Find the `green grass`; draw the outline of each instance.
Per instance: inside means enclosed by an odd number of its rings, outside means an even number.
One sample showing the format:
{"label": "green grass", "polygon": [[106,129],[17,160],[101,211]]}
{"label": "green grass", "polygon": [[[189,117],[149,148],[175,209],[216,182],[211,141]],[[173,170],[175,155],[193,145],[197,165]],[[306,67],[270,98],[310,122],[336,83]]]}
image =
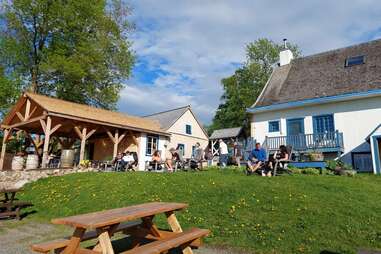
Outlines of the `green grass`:
{"label": "green grass", "polygon": [[[229,169],[222,172],[210,168],[207,172],[194,173],[159,174],[151,173],[83,173],[43,179],[26,186],[25,191],[19,198],[32,201],[37,212],[27,217],[26,220],[42,220],[47,221],[52,218],[71,215],[153,201],[169,201],[190,203],[189,209],[178,214],[179,222],[186,228],[194,226],[211,229],[213,234],[205,240],[207,244],[227,246],[257,253],[318,253],[325,251],[344,253],[355,253],[359,249],[381,249],[381,177],[370,175],[358,175],[354,177],[303,175],[297,175],[266,178],[255,176],[247,177],[240,172]],[[164,217],[157,217],[159,226],[166,226]]]}

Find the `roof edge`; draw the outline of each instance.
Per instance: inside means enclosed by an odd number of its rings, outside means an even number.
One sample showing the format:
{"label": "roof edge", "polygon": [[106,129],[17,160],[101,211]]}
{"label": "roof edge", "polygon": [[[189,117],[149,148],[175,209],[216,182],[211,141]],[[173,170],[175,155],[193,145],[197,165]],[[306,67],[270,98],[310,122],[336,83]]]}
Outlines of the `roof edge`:
{"label": "roof edge", "polygon": [[144,118],[153,116],[169,112],[185,108],[191,108],[191,105],[188,105],[184,106],[176,108],[163,111],[147,115],[141,116]]}
{"label": "roof edge", "polygon": [[349,101],[351,100],[364,98],[381,96],[381,89],[374,90],[370,90],[363,92],[349,93],[331,96],[322,97],[306,99],[305,100],[293,101],[288,102],[269,105],[268,106],[254,107],[247,108],[246,113],[258,113],[274,111],[282,109],[296,108],[304,106],[307,106],[319,104],[324,104],[334,102]]}

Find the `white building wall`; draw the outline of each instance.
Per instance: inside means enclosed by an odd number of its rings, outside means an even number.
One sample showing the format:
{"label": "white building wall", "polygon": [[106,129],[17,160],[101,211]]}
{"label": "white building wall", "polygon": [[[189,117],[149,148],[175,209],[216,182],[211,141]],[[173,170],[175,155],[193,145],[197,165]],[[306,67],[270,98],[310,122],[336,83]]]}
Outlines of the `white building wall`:
{"label": "white building wall", "polygon": [[[193,115],[189,109],[167,130],[171,135],[170,141],[167,148],[176,148],[178,144],[183,144],[185,148],[184,155],[185,158],[191,158],[192,154],[192,146],[199,142],[202,148],[206,148],[208,144],[208,137],[205,133],[202,128]],[[186,133],[186,125],[190,125],[192,132],[190,135]]]}
{"label": "white building wall", "polygon": [[[152,157],[148,155],[146,155],[147,137],[147,134],[143,132],[139,138],[139,145],[140,143],[138,157],[139,158],[138,169],[142,171],[145,170],[145,165],[147,161],[151,161]],[[165,153],[165,149],[164,145],[168,142],[168,137],[164,136],[159,136],[158,147],[158,148],[161,152],[161,153],[163,157]]]}
{"label": "white building wall", "polygon": [[[288,119],[304,117],[305,134],[313,134],[313,123],[312,116],[327,114],[334,114],[335,129],[343,133],[344,139],[344,149],[343,160],[351,164],[351,156],[350,152],[366,152],[370,151],[370,145],[364,140],[381,122],[381,98],[373,97],[349,101],[309,106],[291,109],[280,110],[269,112],[257,113],[253,114],[251,121],[251,136],[261,143],[264,141],[266,136],[272,136],[287,135],[287,131],[286,120]],[[268,121],[275,120],[281,119],[281,131],[277,133],[268,133]]]}

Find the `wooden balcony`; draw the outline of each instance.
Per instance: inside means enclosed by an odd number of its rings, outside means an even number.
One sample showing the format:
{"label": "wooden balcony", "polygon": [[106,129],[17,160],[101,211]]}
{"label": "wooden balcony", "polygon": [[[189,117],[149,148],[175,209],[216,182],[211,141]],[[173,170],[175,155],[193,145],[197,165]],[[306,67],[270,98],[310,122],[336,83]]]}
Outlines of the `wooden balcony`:
{"label": "wooden balcony", "polygon": [[284,136],[270,137],[266,137],[263,146],[270,153],[278,150],[280,145],[291,145],[294,152],[302,153],[315,151],[318,152],[343,152],[344,147],[343,142],[343,133],[337,132],[338,131],[334,132],[317,134],[304,134]]}

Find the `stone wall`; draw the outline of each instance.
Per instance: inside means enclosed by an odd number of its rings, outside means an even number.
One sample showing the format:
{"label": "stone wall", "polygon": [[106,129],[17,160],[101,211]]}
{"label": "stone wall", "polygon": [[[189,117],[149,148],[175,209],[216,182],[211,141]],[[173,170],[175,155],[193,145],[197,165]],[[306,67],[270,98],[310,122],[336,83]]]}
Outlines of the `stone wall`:
{"label": "stone wall", "polygon": [[88,168],[84,169],[78,168],[69,168],[67,169],[41,169],[22,171],[16,171],[10,170],[4,171],[0,171],[0,189],[16,188],[20,188],[27,183],[35,181],[39,179],[48,177],[53,176],[60,176],[73,173],[88,172],[97,172],[99,169]]}

